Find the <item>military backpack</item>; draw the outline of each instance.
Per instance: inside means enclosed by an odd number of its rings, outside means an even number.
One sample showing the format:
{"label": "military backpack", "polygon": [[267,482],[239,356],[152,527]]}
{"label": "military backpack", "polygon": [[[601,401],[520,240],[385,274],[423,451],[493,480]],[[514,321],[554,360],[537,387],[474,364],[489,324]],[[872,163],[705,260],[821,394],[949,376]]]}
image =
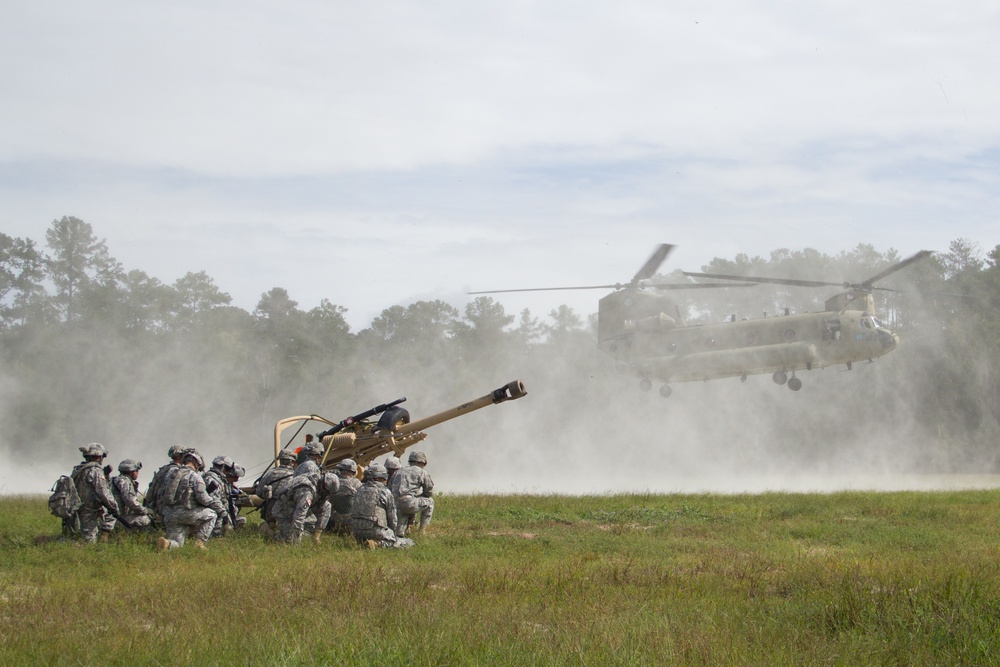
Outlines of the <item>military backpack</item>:
{"label": "military backpack", "polygon": [[52,488],[48,503],[51,514],[62,519],[72,519],[82,504],[75,482],[72,477],[64,475],[59,477]]}

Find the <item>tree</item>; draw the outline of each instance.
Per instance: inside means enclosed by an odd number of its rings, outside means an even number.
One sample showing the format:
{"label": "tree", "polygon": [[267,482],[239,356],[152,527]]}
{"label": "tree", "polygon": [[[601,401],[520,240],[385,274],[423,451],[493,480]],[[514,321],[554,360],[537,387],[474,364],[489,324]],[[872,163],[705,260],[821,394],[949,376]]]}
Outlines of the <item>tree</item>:
{"label": "tree", "polygon": [[43,276],[43,258],[35,247],[35,243],[29,239],[13,238],[0,232],[0,329],[7,327],[19,320],[23,321],[28,306],[32,298],[45,292],[40,283]]}
{"label": "tree", "polygon": [[170,314],[177,300],[176,291],[140,270],[133,270],[125,274],[122,283],[123,292],[122,313],[124,327],[127,331],[135,333],[167,330]]}
{"label": "tree", "polygon": [[[46,234],[47,244],[52,253],[45,261],[48,277],[55,287],[56,293],[52,299],[64,321],[71,322],[79,317],[81,292],[93,283],[98,287],[109,289],[114,287],[122,273],[121,267],[109,254],[104,240],[98,240],[89,224],[77,218],[69,216],[53,222]],[[107,299],[98,299],[99,303],[107,303]]]}
{"label": "tree", "polygon": [[175,315],[179,323],[185,323],[189,325],[201,314],[213,308],[229,305],[232,299],[230,295],[221,291],[204,270],[196,273],[189,272],[182,277],[176,280],[173,286],[176,298]]}

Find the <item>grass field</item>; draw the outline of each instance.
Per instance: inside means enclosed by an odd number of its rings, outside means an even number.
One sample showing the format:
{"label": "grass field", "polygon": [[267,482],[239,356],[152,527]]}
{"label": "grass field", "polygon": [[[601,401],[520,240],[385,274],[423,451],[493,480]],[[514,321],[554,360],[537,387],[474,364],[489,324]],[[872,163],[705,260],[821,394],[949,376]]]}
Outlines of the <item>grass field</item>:
{"label": "grass field", "polygon": [[366,551],[338,538],[294,548],[265,542],[253,531],[210,542],[208,551],[155,552],[151,537],[124,537],[94,546],[71,543],[33,544],[35,535],[58,533],[58,520],[48,515],[43,498],[0,498],[0,664],[247,664],[251,665],[352,664],[458,665],[614,664],[743,665],[1000,665],[1000,491],[953,492],[717,495],[513,496],[441,496],[430,531],[409,551]]}

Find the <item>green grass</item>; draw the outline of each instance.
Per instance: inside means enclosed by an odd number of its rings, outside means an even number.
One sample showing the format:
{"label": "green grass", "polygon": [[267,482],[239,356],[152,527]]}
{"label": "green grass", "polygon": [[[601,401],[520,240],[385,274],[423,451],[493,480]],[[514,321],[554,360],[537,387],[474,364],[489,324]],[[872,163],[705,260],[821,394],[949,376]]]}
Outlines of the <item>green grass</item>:
{"label": "green grass", "polygon": [[251,531],[209,543],[209,551],[154,552],[151,537],[123,537],[93,547],[70,542],[34,545],[34,536],[59,531],[42,498],[0,498],[0,664],[325,664],[348,661],[352,664],[783,665],[936,665],[1000,663],[1000,492],[769,494],[749,496],[440,496],[431,529],[412,550],[368,552],[337,538],[294,548],[268,543]]}

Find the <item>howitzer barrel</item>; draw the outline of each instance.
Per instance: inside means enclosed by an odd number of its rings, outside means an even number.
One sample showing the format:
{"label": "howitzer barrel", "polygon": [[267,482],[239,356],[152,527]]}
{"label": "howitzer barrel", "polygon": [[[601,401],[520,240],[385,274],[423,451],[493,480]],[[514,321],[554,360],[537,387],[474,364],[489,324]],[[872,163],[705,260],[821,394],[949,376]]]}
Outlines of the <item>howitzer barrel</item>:
{"label": "howitzer barrel", "polygon": [[455,407],[416,421],[400,426],[397,433],[404,435],[422,430],[461,416],[484,407],[523,397],[527,393],[521,381],[515,380],[493,391],[486,395]]}

